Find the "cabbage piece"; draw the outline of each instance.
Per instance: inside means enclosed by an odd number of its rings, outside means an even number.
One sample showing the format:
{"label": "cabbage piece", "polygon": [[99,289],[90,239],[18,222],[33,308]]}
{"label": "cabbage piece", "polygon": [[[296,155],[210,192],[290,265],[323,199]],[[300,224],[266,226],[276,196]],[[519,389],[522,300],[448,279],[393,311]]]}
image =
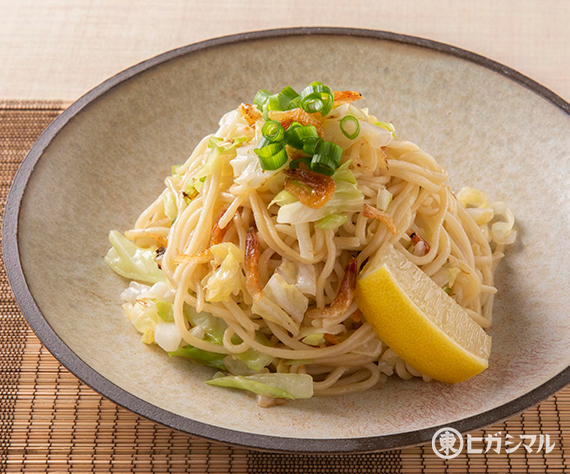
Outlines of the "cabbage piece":
{"label": "cabbage piece", "polygon": [[299,247],[299,252],[301,257],[309,259],[314,257],[314,253],[313,248],[313,244],[310,233],[310,228],[308,223],[301,223],[295,226],[295,230]]}
{"label": "cabbage piece", "polygon": [[272,206],[273,204],[277,204],[278,206],[282,206],[288,204],[298,201],[298,199],[296,198],[286,190],[282,190],[275,196],[273,200],[269,203],[268,208]]}
{"label": "cabbage piece", "polygon": [[249,141],[249,138],[245,136],[241,136],[234,138],[229,138],[225,139],[213,136],[209,139],[208,146],[209,152],[203,167],[194,174],[194,179],[204,178],[211,174],[215,168],[232,157],[233,152],[241,147],[245,142]]}
{"label": "cabbage piece", "polygon": [[217,153],[222,154],[227,153],[233,150],[249,140],[248,136],[240,136],[238,137],[225,139],[214,136],[209,139],[208,148],[214,149]]}
{"label": "cabbage piece", "polygon": [[283,327],[295,336],[299,331],[299,324],[294,320],[277,304],[266,296],[264,295],[258,300],[253,302],[251,309],[253,313],[259,315],[264,319],[275,323]]}
{"label": "cabbage piece", "polygon": [[453,267],[448,263],[446,263],[431,277],[433,281],[445,291],[449,294],[450,291],[454,284],[457,277],[461,271],[458,267]]}
{"label": "cabbage piece", "polygon": [[150,287],[146,285],[133,281],[131,281],[128,288],[123,291],[120,296],[124,301],[134,304],[137,299],[145,297],[143,295],[149,291]]}
{"label": "cabbage piece", "polygon": [[227,355],[223,360],[223,362],[226,367],[228,372],[232,375],[254,375],[256,372],[248,367],[245,363],[238,359],[236,359],[231,355]]}
{"label": "cabbage piece", "polygon": [[317,221],[331,214],[336,214],[349,213],[361,211],[364,203],[364,197],[362,193],[354,184],[344,180],[337,180],[337,188],[333,197],[322,207],[318,209],[312,209],[299,202],[296,202],[282,206],[278,211],[277,222],[284,224],[297,224]]}
{"label": "cabbage piece", "polygon": [[292,284],[296,284],[297,274],[296,264],[289,260],[283,259],[281,264],[276,268],[275,273],[281,275],[287,283]]}
{"label": "cabbage piece", "polygon": [[492,220],[494,216],[494,212],[492,208],[467,208],[466,211],[473,219],[477,224],[481,226],[486,224]]}
{"label": "cabbage piece", "polygon": [[186,303],[184,306],[184,313],[187,319],[193,327],[201,327],[205,335],[205,340],[212,343],[221,344],[223,343],[223,338],[227,325],[223,320],[205,312],[197,313],[195,309]]}
{"label": "cabbage piece", "polygon": [[314,296],[316,293],[316,274],[315,267],[311,264],[294,263],[284,258],[282,262],[275,272],[276,273],[282,276],[287,283],[294,285],[304,294]]}
{"label": "cabbage piece", "polygon": [[324,345],[325,342],[324,337],[324,333],[322,332],[317,332],[309,334],[302,339],[302,342],[308,345],[315,346],[319,346]]}
{"label": "cabbage piece", "polygon": [[336,170],[332,177],[338,184],[338,181],[345,181],[352,184],[356,185],[357,181],[353,173],[349,168],[351,164],[352,160],[348,160],[340,166]]}
{"label": "cabbage piece", "polygon": [[[261,371],[274,360],[274,357],[251,348],[246,351],[235,356],[250,369],[255,372],[259,372]],[[257,331],[255,335],[256,341],[266,346],[271,346],[270,342],[262,332]],[[238,344],[242,342],[240,338]]]}
{"label": "cabbage piece", "polygon": [[331,214],[337,214],[341,215],[345,213],[361,211],[364,203],[364,197],[361,191],[356,186],[357,181],[353,173],[349,168],[350,160],[340,166],[332,176],[336,183],[336,190],[332,198],[322,207],[318,209],[313,209],[308,207],[297,201],[292,203],[283,205],[278,211],[277,222],[280,223],[297,224],[317,221],[326,217]]}
{"label": "cabbage piece", "polygon": [[188,345],[173,351],[168,352],[169,356],[179,356],[201,364],[221,370],[226,371],[227,369],[223,361],[226,356],[225,354],[219,354],[199,349],[190,345]]}
{"label": "cabbage piece", "polygon": [[109,234],[109,240],[113,247],[110,249],[105,257],[105,261],[109,266],[113,270],[118,274],[128,279],[152,283],[158,282],[166,280],[164,274],[159,268],[155,260],[155,251],[151,249],[144,249],[134,244],[117,231],[111,231]]}
{"label": "cabbage piece", "polygon": [[257,189],[264,185],[274,176],[280,171],[263,170],[261,167],[259,157],[254,151],[255,145],[251,144],[238,148],[236,155],[230,162],[231,167],[233,168],[234,184],[229,190],[236,195],[253,189]]}
{"label": "cabbage piece", "polygon": [[174,321],[173,305],[169,302],[161,300],[151,300],[154,304],[156,308],[158,316],[165,322],[169,323],[173,323]]}
{"label": "cabbage piece", "polygon": [[513,212],[510,210],[504,202],[493,202],[490,206],[494,212],[494,216],[498,220],[492,223],[491,228],[491,238],[498,244],[507,245],[512,244],[516,241],[517,232],[513,229],[515,220]]}
{"label": "cabbage piece", "polygon": [[376,204],[378,209],[385,212],[388,208],[393,199],[393,195],[387,189],[383,188],[384,189],[380,189],[377,195],[377,202]]}
{"label": "cabbage piece", "polygon": [[177,350],[180,345],[182,338],[179,333],[175,323],[169,322],[159,321],[154,330],[154,340],[165,352],[173,351]]}
{"label": "cabbage piece", "polygon": [[309,398],[313,396],[313,380],[311,376],[306,374],[294,374],[269,373],[246,376],[225,376],[222,374],[218,374],[212,379],[205,382],[210,385],[247,390],[262,396],[273,398],[279,398],[296,399]]}
{"label": "cabbage piece", "polygon": [[159,320],[155,306],[146,307],[138,303],[133,304],[125,303],[122,306],[128,319],[132,323],[136,330],[142,333],[141,341],[147,344],[154,342],[154,332]]}
{"label": "cabbage piece", "polygon": [[295,285],[303,294],[315,296],[316,294],[316,273],[314,265],[310,264],[297,263],[297,270],[296,281]]}
{"label": "cabbage piece", "polygon": [[463,187],[457,195],[457,199],[462,203],[465,208],[475,207],[478,208],[487,208],[489,205],[489,203],[487,194],[477,189],[469,187]]}
{"label": "cabbage piece", "polygon": [[186,183],[184,187],[183,194],[184,201],[188,204],[194,199],[201,190],[203,186],[205,180],[205,176],[198,179],[190,178]]}
{"label": "cabbage piece", "polygon": [[163,203],[165,216],[172,221],[174,221],[178,214],[178,209],[175,196],[170,190],[166,190],[164,199]]}
{"label": "cabbage piece", "polygon": [[274,273],[262,291],[263,295],[279,305],[284,310],[299,324],[300,324],[308,307],[308,299],[295,285],[289,284],[279,273]]}
{"label": "cabbage piece", "polygon": [[329,215],[318,220],[315,226],[324,229],[336,229],[343,225],[347,222],[348,218],[346,214],[329,214]]}
{"label": "cabbage piece", "polygon": [[[380,147],[389,145],[393,138],[393,134],[392,130],[385,129],[381,126],[377,126],[369,123],[369,122],[362,121],[360,124],[361,127],[361,131],[359,136],[371,146],[375,148],[380,148]],[[387,125],[382,122],[378,122],[384,125]]]}
{"label": "cabbage piece", "polygon": [[226,242],[209,247],[214,257],[214,262],[219,267],[211,271],[202,281],[206,290],[205,299],[211,302],[218,302],[226,300],[233,294],[238,294],[243,288],[241,266],[244,260],[244,254],[235,244]]}

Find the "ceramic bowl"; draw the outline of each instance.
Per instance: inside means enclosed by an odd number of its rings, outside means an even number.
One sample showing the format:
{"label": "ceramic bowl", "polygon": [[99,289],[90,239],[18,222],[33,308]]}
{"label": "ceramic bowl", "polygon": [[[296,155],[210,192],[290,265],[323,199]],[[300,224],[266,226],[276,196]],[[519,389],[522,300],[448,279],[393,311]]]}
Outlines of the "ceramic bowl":
{"label": "ceramic bowl", "polygon": [[[570,275],[570,129],[569,104],[530,79],[479,55],[427,40],[377,31],[324,28],[302,28],[257,32],[211,40],[171,51],[119,73],[82,97],[49,126],[27,156],[13,184],[6,209],[3,242],[8,274],[20,307],[42,342],[75,375],[111,400],[153,420],[185,432],[233,444],[262,449],[301,452],[359,452],[400,447],[425,442],[443,425],[467,432],[507,417],[547,397],[570,381],[569,279]],[[498,270],[492,358],[487,372],[458,385],[391,379],[385,384],[362,394],[303,400],[272,409],[259,408],[248,394],[205,385],[212,370],[168,357],[162,350],[139,343],[140,336],[123,315],[119,295],[128,282],[110,271],[102,259],[109,247],[107,235],[110,229],[127,229],[161,190],[172,165],[182,163],[202,136],[214,131],[221,114],[252,98],[260,87],[276,91],[289,84],[299,88],[317,79],[336,88],[362,91],[373,114],[395,124],[400,137],[417,143],[449,170],[452,190],[472,185],[509,204],[516,216],[519,238]]]}

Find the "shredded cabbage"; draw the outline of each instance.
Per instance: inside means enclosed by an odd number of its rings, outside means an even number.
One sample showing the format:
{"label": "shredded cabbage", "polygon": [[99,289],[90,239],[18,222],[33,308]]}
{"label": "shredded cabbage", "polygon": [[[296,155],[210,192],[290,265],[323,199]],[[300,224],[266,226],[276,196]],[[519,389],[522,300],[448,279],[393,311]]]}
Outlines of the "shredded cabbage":
{"label": "shredded cabbage", "polygon": [[184,304],[184,315],[193,327],[201,327],[205,335],[204,339],[210,342],[218,344],[223,344],[223,338],[227,325],[223,320],[203,311],[198,314],[194,308],[187,304]]}
{"label": "shredded cabbage", "polygon": [[173,351],[177,350],[180,345],[182,338],[179,333],[175,323],[169,322],[159,321],[154,330],[154,340],[165,352]]}
{"label": "shredded cabbage", "polygon": [[284,258],[281,264],[276,270],[275,273],[281,275],[288,284],[295,285],[303,294],[315,296],[316,292],[316,273],[315,268],[312,264],[294,263]]}
{"label": "shredded cabbage", "polygon": [[223,362],[226,367],[228,372],[232,375],[254,375],[256,372],[248,367],[245,363],[238,359],[237,359],[232,355],[227,355],[223,360]]}
{"label": "shredded cabbage", "polygon": [[385,212],[388,208],[393,199],[393,195],[387,189],[383,188],[384,189],[380,189],[377,195],[377,208]]}
{"label": "shredded cabbage", "polygon": [[176,203],[176,199],[173,193],[169,190],[165,191],[164,208],[164,213],[171,221],[175,220],[178,214],[178,208]]}
{"label": "shredded cabbage", "polygon": [[267,320],[275,323],[285,328],[295,336],[299,333],[299,324],[294,320],[276,303],[264,295],[263,297],[258,300],[253,302],[251,309],[252,312],[259,315]]}
{"label": "shredded cabbage", "polygon": [[225,355],[202,350],[189,345],[174,351],[168,352],[169,356],[179,356],[201,364],[221,370],[226,371],[227,369],[224,363]]}
{"label": "shredded cabbage", "polygon": [[278,206],[282,206],[288,204],[298,201],[297,198],[296,198],[287,191],[286,190],[282,190],[282,191],[278,193],[270,203],[269,202],[268,208],[272,206],[273,204],[277,204]]}
{"label": "shredded cabbage", "polygon": [[453,286],[457,277],[461,272],[460,268],[452,267],[449,263],[445,263],[432,277],[433,281],[439,286],[446,290],[450,290]]}
{"label": "shredded cabbage", "polygon": [[217,302],[227,300],[231,294],[237,295],[244,287],[242,280],[241,266],[244,261],[244,254],[235,244],[226,242],[211,246],[210,250],[214,256],[214,261],[217,267],[208,274],[201,282],[206,290],[205,299],[211,302]]}
{"label": "shredded cabbage", "polygon": [[497,244],[508,245],[512,244],[516,241],[517,232],[513,229],[515,220],[514,215],[504,202],[494,202],[489,206],[493,209],[495,218],[499,219],[498,221],[491,224],[491,234],[492,238]]}
{"label": "shredded cabbage", "polygon": [[274,273],[262,291],[263,295],[277,304],[284,310],[299,324],[303,319],[304,315],[308,308],[308,298],[294,285],[289,283],[278,273]]}
{"label": "shredded cabbage", "polygon": [[352,171],[348,169],[350,162],[347,162],[340,166],[332,177],[336,183],[336,191],[332,198],[322,207],[318,209],[309,208],[299,201],[284,205],[279,209],[276,222],[284,224],[297,224],[317,221],[331,214],[339,214],[355,212],[361,211],[364,203],[364,197],[361,191],[356,187],[356,180]]}
{"label": "shredded cabbage", "polygon": [[122,304],[122,306],[128,319],[132,323],[136,330],[143,334],[143,338],[141,340],[147,344],[154,342],[154,332],[159,320],[156,309],[152,307],[147,308],[138,303],[133,304],[129,303]]}
{"label": "shredded cabbage", "polygon": [[114,272],[128,279],[152,283],[165,281],[164,274],[159,268],[155,260],[155,251],[151,249],[144,249],[134,244],[117,231],[111,231],[109,234],[109,240],[113,247],[110,249],[105,257],[105,261]]}
{"label": "shredded cabbage", "polygon": [[310,264],[297,263],[297,272],[295,286],[304,294],[308,295],[315,296],[316,292],[316,271],[314,265]]}
{"label": "shredded cabbage", "polygon": [[269,373],[246,376],[225,376],[219,372],[214,378],[205,382],[210,385],[247,390],[262,396],[273,398],[279,398],[296,399],[309,398],[313,396],[313,380],[310,375],[302,374]]}
{"label": "shredded cabbage", "polygon": [[155,300],[151,300],[154,304],[156,308],[158,316],[165,322],[169,323],[173,323],[174,321],[173,305],[169,302],[161,300]]}
{"label": "shredded cabbage", "polygon": [[[235,356],[249,369],[257,373],[261,371],[268,365],[274,361],[274,357],[257,351],[257,350],[251,348],[246,351]],[[267,346],[272,346],[264,334],[258,331],[255,336],[256,341]],[[239,376],[243,374],[235,374]]]}
{"label": "shredded cabbage", "polygon": [[480,208],[487,208],[489,204],[488,198],[487,194],[477,189],[469,187],[463,187],[457,195],[457,199],[462,203],[465,208],[473,207]]}
{"label": "shredded cabbage", "polygon": [[323,229],[336,229],[343,225],[347,222],[348,218],[346,214],[329,214],[329,215],[318,220],[315,226]]}
{"label": "shredded cabbage", "polygon": [[317,332],[309,334],[302,339],[302,342],[308,345],[315,346],[319,346],[324,345],[325,342],[324,337],[324,333],[322,332]]}

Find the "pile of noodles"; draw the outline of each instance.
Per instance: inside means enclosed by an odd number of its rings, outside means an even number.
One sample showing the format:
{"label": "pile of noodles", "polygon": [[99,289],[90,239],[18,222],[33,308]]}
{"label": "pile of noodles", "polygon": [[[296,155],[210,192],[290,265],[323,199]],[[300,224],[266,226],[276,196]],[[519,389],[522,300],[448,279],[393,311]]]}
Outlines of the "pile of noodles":
{"label": "pile of noodles", "polygon": [[[346,216],[339,227],[316,225],[323,219],[295,222],[295,214],[280,219],[280,210],[293,200],[283,194],[285,175],[282,171],[262,171],[255,151],[264,119],[250,107],[241,107],[223,116],[218,132],[202,140],[185,163],[175,168],[173,175],[166,178],[164,192],[145,210],[125,236],[143,248],[159,248],[160,267],[174,296],[173,310],[176,327],[184,343],[215,354],[240,354],[252,348],[273,358],[266,370],[279,373],[304,373],[312,376],[315,395],[333,395],[365,391],[394,373],[403,379],[423,376],[396,355],[382,342],[362,317],[354,300],[343,313],[318,313],[334,302],[351,257],[356,257],[357,270],[383,246],[392,245],[443,288],[485,330],[491,326],[494,293],[494,273],[505,246],[515,241],[512,212],[501,202],[489,202],[485,194],[467,187],[456,197],[445,183],[449,175],[434,158],[409,141],[398,141],[391,132],[376,125],[375,117],[349,103],[333,109],[322,121],[325,138],[342,146],[344,169],[352,173],[361,198],[353,209],[339,211]],[[260,260],[248,263],[256,265],[261,289],[276,272],[293,283],[302,279],[303,294],[308,300],[307,314],[300,320],[281,321],[279,315],[257,309],[246,279],[248,233],[254,232]],[[223,320],[225,329],[221,345],[207,341],[189,323],[184,313],[185,305]],[[352,141],[341,133],[337,122],[347,114],[357,115],[363,125],[360,135]],[[234,244],[224,247],[224,255],[207,254],[215,234],[223,229],[221,242]],[[221,268],[228,254],[238,263],[231,269]],[[319,344],[310,343],[311,335],[324,336]],[[269,344],[258,342],[257,334],[262,332]],[[379,211],[380,218],[371,218],[370,207]],[[217,281],[225,281],[229,288],[217,288]]]}

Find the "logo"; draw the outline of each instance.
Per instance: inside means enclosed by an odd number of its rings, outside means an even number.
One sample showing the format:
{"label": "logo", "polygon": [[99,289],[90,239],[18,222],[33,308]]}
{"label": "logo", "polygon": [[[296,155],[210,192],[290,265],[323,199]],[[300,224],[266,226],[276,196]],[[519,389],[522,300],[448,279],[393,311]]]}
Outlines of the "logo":
{"label": "logo", "polygon": [[[492,450],[500,454],[502,447],[508,455],[520,448],[524,449],[529,453],[538,453],[542,451],[548,454],[555,448],[555,443],[551,442],[550,435],[546,434],[534,435],[521,434],[519,444],[512,440],[516,437],[506,433],[502,438],[502,432],[498,432],[494,434],[487,434],[483,437],[478,437],[467,433],[467,448],[466,450],[468,454],[480,454],[487,453]],[[435,454],[442,459],[449,460],[455,458],[462,452],[464,445],[464,441],[462,435],[455,429],[448,427],[444,427],[436,432],[432,438],[432,448]]]}
{"label": "logo", "polygon": [[462,451],[464,443],[462,435],[455,429],[446,427],[437,431],[432,438],[432,448],[435,454],[441,458],[449,460],[458,456]]}

